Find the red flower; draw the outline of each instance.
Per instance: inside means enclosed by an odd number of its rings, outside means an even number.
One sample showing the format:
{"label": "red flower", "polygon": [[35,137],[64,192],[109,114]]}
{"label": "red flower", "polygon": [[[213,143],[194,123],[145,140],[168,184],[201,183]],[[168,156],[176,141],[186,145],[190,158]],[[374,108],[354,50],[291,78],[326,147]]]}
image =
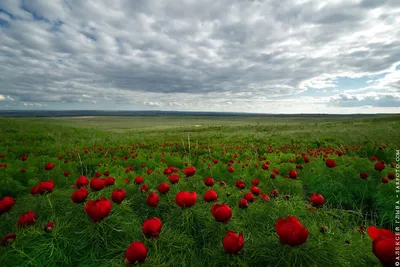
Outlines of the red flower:
{"label": "red flower", "polygon": [[45,193],[52,192],[54,188],[54,181],[52,180],[47,180],[49,181],[40,182],[39,185],[36,186],[32,188],[31,193],[33,195],[43,194]]}
{"label": "red flower", "polygon": [[366,172],[362,172],[361,174],[360,172],[360,177],[363,179],[367,179],[368,175]]}
{"label": "red flower", "polygon": [[51,170],[55,167],[53,163],[49,162],[50,163],[45,164],[45,167],[44,165],[45,170]]}
{"label": "red flower", "polygon": [[14,233],[8,233],[10,234],[6,234],[3,238],[1,244],[3,246],[5,246],[15,241],[16,237],[16,234]]}
{"label": "red flower", "polygon": [[175,173],[173,175],[172,173],[169,177],[169,180],[171,184],[175,184],[178,183],[179,179],[179,175]]}
{"label": "red flower", "polygon": [[66,177],[70,176],[70,172],[68,171],[64,171],[64,176]]}
{"label": "red flower", "polygon": [[149,188],[147,184],[143,184],[140,189],[140,191],[141,193],[146,192],[148,191],[148,187]]}
{"label": "red flower", "polygon": [[303,168],[302,164],[297,164],[296,167],[298,169],[303,169]]}
{"label": "red flower", "polygon": [[115,184],[115,178],[113,177],[110,177],[106,178],[106,183],[105,181],[106,185],[106,186],[110,186]]}
{"label": "red flower", "polygon": [[17,223],[17,227],[28,226],[33,224],[37,219],[37,218],[36,214],[31,211],[28,211],[20,216]]}
{"label": "red flower", "polygon": [[256,179],[253,179],[251,183],[253,184],[251,185],[255,187],[258,186],[260,181],[258,178],[254,178]]}
{"label": "red flower", "polygon": [[396,259],[395,250],[395,246],[396,242],[395,238],[395,234],[389,230],[385,229],[380,229],[374,226],[370,226],[368,229],[368,233],[373,242],[372,245],[372,250],[374,254],[380,261],[384,266],[395,266]]}
{"label": "red flower", "polygon": [[54,181],[52,180],[47,180],[49,181],[40,182],[39,185],[41,193],[52,192],[54,188]]}
{"label": "red flower", "polygon": [[103,219],[108,216],[111,211],[112,208],[111,201],[103,197],[98,198],[100,199],[95,200],[91,200],[87,201],[85,207],[84,205],[84,209],[89,217],[91,218],[93,222],[97,222],[102,220]]}
{"label": "red flower", "polygon": [[298,175],[296,170],[290,170],[289,173],[289,177],[293,179],[299,178],[298,177]]}
{"label": "red flower", "polygon": [[115,189],[112,193],[112,194],[111,198],[114,203],[119,204],[125,199],[126,195],[126,191],[122,189]]}
{"label": "red flower", "polygon": [[147,196],[146,200],[146,204],[149,206],[153,207],[157,207],[159,202],[159,197],[156,192],[152,192]]}
{"label": "red flower", "polygon": [[105,189],[106,183],[106,179],[99,179],[95,177],[91,179],[90,184],[91,189],[95,191],[99,191],[103,189],[104,187]]}
{"label": "red flower", "polygon": [[385,168],[385,167],[384,163],[378,162],[377,162],[374,167],[375,167],[375,170],[379,171],[379,172],[384,170]]}
{"label": "red flower", "polygon": [[314,193],[311,198],[311,202],[312,206],[317,207],[323,206],[324,204],[324,197],[320,194],[316,195],[318,194]]}
{"label": "red flower", "polygon": [[262,194],[260,197],[262,201],[269,201],[270,199],[270,197],[266,194]]}
{"label": "red flower", "polygon": [[12,197],[8,196],[7,196],[0,200],[0,214],[10,211],[14,205],[15,201]]}
{"label": "red flower", "polygon": [[168,167],[169,168],[165,168],[164,170],[164,174],[166,175],[170,175],[172,173],[172,169]]}
{"label": "red flower", "polygon": [[388,173],[388,179],[392,179],[391,180],[395,179],[395,174],[393,173]]}
{"label": "red flower", "polygon": [[243,233],[238,234],[232,231],[228,231],[223,241],[223,247],[225,252],[231,254],[235,254],[239,252],[244,246],[244,242]]}
{"label": "red flower", "polygon": [[285,219],[279,218],[276,223],[276,231],[280,239],[281,244],[287,244],[291,246],[298,246],[303,244],[308,239],[309,233],[307,229],[298,221],[297,217],[293,216],[287,216]]}
{"label": "red flower", "polygon": [[339,165],[335,164],[337,163],[332,159],[327,159],[325,162],[326,166],[329,168],[333,168]]}
{"label": "red flower", "polygon": [[142,176],[137,176],[134,181],[135,184],[138,185],[144,182],[144,180]]}
{"label": "red flower", "polygon": [[147,249],[145,245],[143,243],[136,241],[137,242],[132,242],[128,248],[127,249],[125,255],[125,263],[128,264],[132,264],[138,262],[143,262],[146,260],[147,256]]}
{"label": "red flower", "polygon": [[44,230],[44,231],[49,232],[51,232],[54,228],[54,222],[49,222],[45,225]]}
{"label": "red flower", "polygon": [[204,194],[203,199],[207,202],[213,202],[218,200],[218,194],[213,190],[209,190]]}
{"label": "red flower", "polygon": [[245,199],[249,202],[253,202],[254,200],[254,195],[250,192],[249,192],[245,194],[243,198]]}
{"label": "red flower", "polygon": [[240,189],[244,189],[245,187],[245,183],[243,181],[239,180],[237,180],[236,183],[236,187]]}
{"label": "red flower", "polygon": [[214,164],[218,164],[219,160],[218,159],[214,159],[213,163],[214,161]]}
{"label": "red flower", "polygon": [[208,178],[205,178],[204,182],[206,186],[210,186],[210,187],[214,185],[214,179],[210,177],[206,177]]}
{"label": "red flower", "polygon": [[376,156],[371,156],[370,159],[372,161],[377,161],[378,160]]}
{"label": "red flower", "polygon": [[275,173],[271,173],[270,178],[275,179],[277,174]]}
{"label": "red flower", "polygon": [[168,184],[166,182],[162,182],[158,187],[158,189],[157,187],[158,191],[162,194],[165,194],[169,192],[170,188]]}
{"label": "red flower", "polygon": [[236,170],[232,167],[229,167],[228,170],[228,172],[232,173]]}
{"label": "red flower", "polygon": [[132,171],[134,171],[135,168],[132,166],[128,166],[125,170],[126,173],[128,173]]}
{"label": "red flower", "polygon": [[26,168],[21,168],[20,171],[21,173],[25,173],[26,172]]}
{"label": "red flower", "polygon": [[262,169],[265,170],[269,170],[269,165],[266,163],[265,162],[262,166]]}
{"label": "red flower", "polygon": [[162,228],[162,223],[160,219],[156,217],[153,218],[145,220],[142,226],[142,230],[143,234],[147,237],[152,237],[157,238]]}
{"label": "red flower", "polygon": [[71,197],[72,201],[77,204],[80,203],[82,203],[86,201],[88,194],[88,190],[85,188],[81,188],[73,193]]}
{"label": "red flower", "polygon": [[214,204],[216,205],[212,205],[211,212],[213,216],[218,222],[227,223],[232,216],[232,212],[230,207],[228,205],[224,204]]}
{"label": "red flower", "polygon": [[28,156],[27,155],[23,155],[21,158],[22,161],[26,161],[28,158]]}
{"label": "red flower", "polygon": [[279,193],[277,189],[275,189],[271,191],[270,196],[273,197],[277,197]]}
{"label": "red flower", "polygon": [[255,186],[251,187],[251,190],[252,194],[257,196],[261,194],[261,192],[260,188],[259,188]]}
{"label": "red flower", "polygon": [[191,166],[193,167],[186,168],[184,172],[186,177],[191,177],[195,175],[196,171],[195,167]]}
{"label": "red flower", "polygon": [[197,194],[198,193],[194,192],[181,191],[176,194],[175,201],[178,206],[182,208],[188,207],[192,207],[196,203],[197,199]]}
{"label": "red flower", "polygon": [[246,209],[248,206],[248,201],[244,198],[243,198],[239,200],[238,204],[239,208]]}
{"label": "red flower", "polygon": [[383,177],[382,179],[382,183],[388,183],[389,181],[389,179],[387,177]]}
{"label": "red flower", "polygon": [[82,187],[87,186],[89,183],[89,181],[87,177],[85,176],[81,176],[76,180],[75,185],[75,186],[79,188]]}

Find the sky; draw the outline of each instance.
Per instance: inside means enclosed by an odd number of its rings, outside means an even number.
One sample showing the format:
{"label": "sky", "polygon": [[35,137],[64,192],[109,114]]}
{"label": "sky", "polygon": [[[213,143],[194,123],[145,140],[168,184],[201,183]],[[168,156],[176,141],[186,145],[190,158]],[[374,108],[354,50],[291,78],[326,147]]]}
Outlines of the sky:
{"label": "sky", "polygon": [[239,0],[60,0],[0,0],[0,110],[151,110],[277,113],[400,113],[400,0],[275,0],[261,1]]}

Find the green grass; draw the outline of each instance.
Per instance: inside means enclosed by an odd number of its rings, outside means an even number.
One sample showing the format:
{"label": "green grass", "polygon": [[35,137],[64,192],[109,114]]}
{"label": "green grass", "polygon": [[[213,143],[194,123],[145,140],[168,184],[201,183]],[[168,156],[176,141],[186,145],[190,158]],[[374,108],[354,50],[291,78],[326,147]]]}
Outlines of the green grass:
{"label": "green grass", "polygon": [[[5,155],[0,161],[7,164],[7,168],[0,168],[0,196],[14,196],[17,202],[10,212],[0,215],[0,238],[11,231],[17,233],[17,241],[12,245],[0,248],[0,266],[124,266],[125,250],[132,241],[142,241],[149,251],[145,266],[380,266],[372,251],[372,242],[368,236],[356,232],[360,225],[372,225],[393,229],[395,201],[395,180],[383,185],[381,178],[396,170],[391,167],[400,138],[400,116],[364,118],[288,118],[224,117],[117,117],[22,119],[0,118],[0,153]],[[110,215],[99,223],[93,225],[80,204],[74,204],[70,198],[75,180],[82,174],[90,178],[98,171],[103,172],[107,170],[116,178],[116,185],[97,192],[89,192],[89,200],[103,196],[109,199],[115,187],[127,190],[126,201],[119,205],[114,204]],[[167,195],[160,195],[160,204],[156,209],[145,205],[146,194],[140,194],[138,185],[123,183],[124,178],[132,179],[141,174],[151,190],[168,179],[163,173],[164,168],[173,165],[181,170],[185,168],[185,162],[197,168],[195,177],[187,178],[179,172],[180,180]],[[308,241],[298,248],[281,245],[275,231],[276,219],[295,215],[310,232]],[[219,195],[219,203],[227,203],[232,209],[233,215],[228,224],[216,223],[211,215],[211,204],[204,203],[203,194],[208,190],[202,181],[207,176],[213,177],[216,182],[213,188]],[[250,188],[252,178],[260,178],[261,191],[268,194],[273,188],[280,191],[278,198],[265,203],[256,198],[246,211],[238,208],[238,201]],[[243,232],[246,244],[238,255],[226,255],[222,247],[222,240],[228,230]],[[295,156],[329,147],[346,152],[342,157],[330,153],[339,166],[332,169],[326,167],[321,155],[311,156],[308,165]],[[163,226],[159,239],[146,239],[140,230],[144,220],[155,216],[161,219]],[[174,202],[175,194],[182,190],[197,191],[198,197],[196,205],[186,210],[180,209]],[[48,195],[35,197],[29,194],[32,187],[47,179],[53,179],[56,185],[55,190]],[[32,226],[17,230],[16,223],[20,215],[29,210],[35,211],[39,220]],[[306,208],[313,191],[325,196],[325,206],[314,213]],[[369,158],[373,155],[385,160],[387,166],[383,172],[377,172]],[[290,169],[294,169],[297,162],[305,167],[298,171],[300,178],[295,181],[284,177]],[[42,229],[48,221],[55,221],[55,231],[46,234]],[[238,178],[246,182],[246,190],[237,190],[234,184]],[[275,166],[282,172],[275,179],[268,178]],[[43,165],[51,161],[57,166],[51,171],[45,171]],[[228,173],[226,164],[232,158],[235,173]],[[263,170],[264,157],[270,161],[270,170]],[[370,176],[363,181],[358,175],[365,170]],[[135,166],[135,172],[125,173],[126,166]],[[329,230],[322,234],[319,229],[325,224]],[[218,185],[223,179],[227,184],[226,189]],[[24,153],[28,155],[28,161],[19,160]],[[67,170],[72,173],[68,178],[62,174]],[[282,198],[286,194],[290,195],[289,201]],[[151,175],[146,174],[147,169],[154,170]],[[382,151],[377,148],[382,145],[387,145]],[[27,168],[25,173],[19,172],[22,167]],[[213,159],[220,159],[218,164],[213,163]],[[352,146],[361,146],[357,151]],[[241,168],[246,162],[250,166]]]}

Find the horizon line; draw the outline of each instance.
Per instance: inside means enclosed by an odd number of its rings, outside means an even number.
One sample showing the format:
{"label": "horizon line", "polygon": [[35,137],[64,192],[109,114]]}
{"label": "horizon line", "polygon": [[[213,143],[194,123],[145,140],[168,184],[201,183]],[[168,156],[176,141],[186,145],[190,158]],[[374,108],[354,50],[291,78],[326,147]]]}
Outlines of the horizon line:
{"label": "horizon line", "polygon": [[284,116],[291,115],[334,115],[338,116],[355,115],[400,115],[400,113],[265,113],[245,112],[223,111],[185,111],[179,110],[181,111],[161,110],[89,110],[69,109],[61,110],[31,109],[27,110],[23,109],[18,109],[16,110],[0,110],[0,114],[11,113],[50,113],[54,112],[59,113],[67,112],[65,113],[76,112],[80,112],[84,113],[91,112],[115,113],[119,112],[140,113],[138,112],[151,113],[159,112],[168,113],[185,113],[220,114],[236,114],[257,115],[286,115]]}

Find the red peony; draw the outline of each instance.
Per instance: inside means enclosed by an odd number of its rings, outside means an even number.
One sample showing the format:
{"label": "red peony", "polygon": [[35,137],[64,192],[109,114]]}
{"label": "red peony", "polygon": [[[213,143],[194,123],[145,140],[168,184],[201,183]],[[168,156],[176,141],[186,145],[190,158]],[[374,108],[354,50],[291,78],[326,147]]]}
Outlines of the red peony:
{"label": "red peony", "polygon": [[224,204],[214,204],[216,205],[212,205],[211,212],[213,216],[218,222],[227,223],[232,216],[232,211],[230,207],[228,205]]}
{"label": "red peony", "polygon": [[143,234],[147,237],[152,237],[157,238],[162,228],[162,223],[160,219],[156,217],[153,218],[145,220],[142,226],[142,230]]}
{"label": "red peony", "polygon": [[192,207],[196,203],[197,199],[197,194],[198,193],[194,192],[181,191],[176,194],[175,201],[178,206],[182,208],[188,207]]}
{"label": "red peony", "polygon": [[231,254],[235,254],[239,252],[244,246],[244,242],[243,233],[238,234],[232,231],[228,231],[223,241],[223,247],[225,252]]}
{"label": "red peony", "polygon": [[94,200],[89,200],[84,207],[84,209],[87,214],[92,220],[93,222],[97,222],[102,220],[103,219],[108,216],[111,211],[112,208],[111,201],[103,197],[98,198],[100,199]]}
{"label": "red peony", "polygon": [[307,241],[309,234],[308,230],[303,226],[295,216],[287,216],[285,219],[279,218],[276,223],[276,231],[280,239],[281,244],[287,244],[291,246],[297,246],[301,245]]}

